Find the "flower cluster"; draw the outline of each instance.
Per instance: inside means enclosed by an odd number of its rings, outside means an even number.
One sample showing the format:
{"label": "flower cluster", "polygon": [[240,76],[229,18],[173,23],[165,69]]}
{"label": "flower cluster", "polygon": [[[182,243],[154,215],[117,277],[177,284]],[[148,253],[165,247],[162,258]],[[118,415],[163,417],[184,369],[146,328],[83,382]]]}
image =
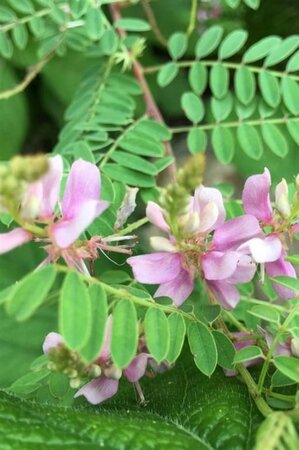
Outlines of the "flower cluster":
{"label": "flower cluster", "polygon": [[137,354],[131,362],[123,371],[114,365],[112,361],[110,348],[112,324],[113,319],[111,315],[107,319],[105,338],[103,347],[95,361],[86,366],[81,360],[76,353],[71,353],[64,345],[63,337],[59,334],[54,332],[49,333],[46,337],[43,346],[44,353],[48,355],[50,362],[49,367],[54,371],[62,372],[69,376],[72,388],[76,388],[82,385],[82,379],[91,378],[86,384],[83,380],[83,386],[76,392],[75,397],[84,396],[91,404],[98,404],[112,397],[117,393],[119,386],[119,381],[122,376],[135,385],[141,401],[144,401],[143,394],[138,382],[146,374],[147,366],[149,365],[159,371],[164,365],[156,367],[154,361],[146,348],[143,336],[140,336]]}
{"label": "flower cluster", "polygon": [[[270,190],[271,182],[269,172],[266,168],[264,174],[249,177],[245,184],[243,196],[244,215],[225,221],[225,210],[221,193],[217,189],[201,186],[196,189],[194,196],[190,197],[186,212],[178,217],[176,223],[171,222],[166,211],[155,203],[149,202],[146,212],[149,221],[166,233],[168,237],[153,237],[150,242],[156,253],[131,257],[127,261],[132,267],[135,277],[139,282],[147,284],[160,284],[155,297],[166,296],[171,298],[177,306],[181,305],[192,292],[195,274],[205,281],[209,291],[226,309],[234,308],[238,302],[240,297],[237,285],[251,281],[257,271],[257,264],[261,264],[262,280],[265,269],[271,278],[280,275],[296,276],[293,266],[285,260],[286,252],[286,235],[296,231],[297,204],[290,206],[288,198],[288,187],[284,179],[276,188],[276,204],[273,210],[270,200]],[[289,298],[294,295],[290,290],[274,285],[281,298]],[[177,233],[178,223],[180,232]]]}

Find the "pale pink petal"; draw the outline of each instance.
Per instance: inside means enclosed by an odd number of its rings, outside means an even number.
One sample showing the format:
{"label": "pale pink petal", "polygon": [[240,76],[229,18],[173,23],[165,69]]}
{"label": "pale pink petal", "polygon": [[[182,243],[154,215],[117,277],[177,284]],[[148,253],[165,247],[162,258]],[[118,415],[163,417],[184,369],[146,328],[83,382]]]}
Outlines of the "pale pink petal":
{"label": "pale pink petal", "polygon": [[51,226],[50,232],[54,240],[58,247],[62,248],[66,248],[70,246],[88,227],[95,219],[99,215],[108,207],[108,203],[104,201],[94,200],[84,202],[73,217],[66,219],[65,217],[60,221]]}
{"label": "pale pink petal", "polygon": [[[280,256],[276,261],[265,264],[265,268],[267,273],[270,277],[283,276],[288,276],[293,278],[297,278],[296,272],[292,264],[285,260],[285,252],[283,251]],[[273,286],[280,298],[285,299],[296,297],[296,293],[293,291],[277,284],[273,282]]]}
{"label": "pale pink petal", "polygon": [[276,186],[275,193],[275,204],[276,208],[283,216],[288,217],[291,213],[291,209],[288,196],[289,196],[289,192],[288,185],[285,179],[281,179],[283,180]]}
{"label": "pale pink petal", "polygon": [[101,184],[100,177],[100,173],[95,164],[79,159],[73,163],[68,178],[62,204],[62,208],[63,218],[66,220],[71,219],[77,215],[84,204],[91,202],[95,204],[100,198],[100,190]]}
{"label": "pale pink petal", "polygon": [[76,393],[74,397],[76,398],[82,395],[92,404],[98,404],[110,398],[116,394],[118,390],[119,382],[120,381],[107,378],[104,376],[95,379],[91,381],[85,385]]}
{"label": "pale pink petal", "polygon": [[55,209],[55,206],[58,200],[60,191],[60,186],[63,174],[63,161],[61,156],[57,155],[57,156],[49,158],[49,171],[41,180],[42,187],[43,191],[43,195],[40,212],[40,217],[48,217],[52,215]]}
{"label": "pale pink petal", "polygon": [[250,282],[253,278],[255,274],[256,270],[256,265],[250,256],[246,255],[239,254],[239,258],[237,266],[235,272],[229,277],[228,281],[233,284],[237,284],[246,283]]}
{"label": "pale pink petal", "polygon": [[222,305],[224,309],[228,309],[229,310],[235,308],[238,303],[240,299],[240,295],[239,292],[235,286],[225,280],[223,281],[211,281],[207,280],[206,282],[209,289],[213,294],[218,302]]}
{"label": "pale pink petal", "polygon": [[180,306],[190,295],[193,289],[193,278],[190,273],[183,269],[182,269],[178,275],[173,279],[167,282],[162,283],[156,292],[155,291],[154,297],[168,297],[173,300],[176,306]]}
{"label": "pale pink petal", "polygon": [[159,237],[152,237],[150,238],[150,242],[152,249],[158,252],[165,252],[176,253],[177,249],[174,242],[166,238],[158,236]]}
{"label": "pale pink petal", "polygon": [[202,216],[203,210],[208,203],[212,202],[216,204],[218,212],[218,217],[214,224],[214,230],[224,223],[226,215],[225,209],[224,207],[222,195],[220,191],[214,188],[208,188],[201,185],[195,191],[193,203],[193,211],[199,213],[200,217]]}
{"label": "pale pink petal", "polygon": [[254,238],[243,244],[238,248],[238,251],[251,254],[253,258],[256,263],[260,263],[271,262],[275,261],[280,257],[282,249],[282,245],[280,240],[277,236],[273,235],[269,235],[263,239],[259,238]]}
{"label": "pale pink petal", "polygon": [[202,233],[205,233],[214,230],[218,221],[219,215],[219,211],[216,203],[214,202],[210,202],[204,206],[202,210],[199,218],[199,222],[198,231]]}
{"label": "pale pink petal", "polygon": [[293,232],[298,233],[299,231],[299,221],[297,224],[296,222],[293,226],[292,224],[292,228]]}
{"label": "pale pink petal", "polygon": [[220,251],[231,250],[235,250],[242,244],[250,239],[255,238],[253,237],[263,236],[263,234],[258,221],[254,216],[250,215],[243,215],[228,221],[215,231],[212,241],[214,249]]}
{"label": "pale pink petal", "polygon": [[167,282],[174,279],[179,275],[181,268],[181,256],[177,253],[152,253],[154,254],[143,255],[131,257],[127,259],[127,263],[131,266],[136,280],[142,283],[149,284],[158,284]]}
{"label": "pale pink petal", "polygon": [[215,251],[206,254],[202,256],[201,263],[203,270],[205,279],[212,280],[222,280],[227,278],[231,276],[236,270],[239,259],[239,255],[237,252],[229,251],[224,253]]}
{"label": "pale pink petal", "polygon": [[249,177],[245,183],[242,197],[243,201],[243,206],[246,213],[254,215],[258,219],[265,223],[271,222],[273,213],[271,204],[270,200],[270,196],[271,178],[269,170],[266,167],[263,174],[255,175]]}
{"label": "pale pink petal", "polygon": [[22,218],[30,220],[38,217],[40,213],[42,203],[43,193],[43,189],[41,181],[37,181],[39,182],[32,183],[27,186],[21,205],[21,214]]}
{"label": "pale pink petal", "polygon": [[43,343],[42,349],[43,347],[43,352],[46,354],[52,349],[56,347],[60,344],[62,344],[64,343],[63,338],[59,333],[54,332],[50,332],[46,337]]}
{"label": "pale pink petal", "polygon": [[110,314],[107,319],[106,323],[105,334],[105,338],[103,347],[99,357],[102,363],[106,363],[109,359],[111,354],[110,347],[112,328],[112,315]]}
{"label": "pale pink petal", "polygon": [[130,382],[137,382],[145,373],[148,361],[150,355],[146,353],[140,353],[140,354],[136,356],[130,364],[124,371],[125,375]]}
{"label": "pale pink petal", "polygon": [[17,228],[7,233],[1,233],[0,236],[0,254],[6,253],[7,252],[15,248],[24,244],[32,239],[32,235],[28,232],[24,230],[21,228]]}
{"label": "pale pink petal", "polygon": [[157,204],[151,201],[149,201],[146,210],[146,215],[151,223],[164,231],[168,233],[170,230],[170,228],[166,221],[164,217],[162,208]]}

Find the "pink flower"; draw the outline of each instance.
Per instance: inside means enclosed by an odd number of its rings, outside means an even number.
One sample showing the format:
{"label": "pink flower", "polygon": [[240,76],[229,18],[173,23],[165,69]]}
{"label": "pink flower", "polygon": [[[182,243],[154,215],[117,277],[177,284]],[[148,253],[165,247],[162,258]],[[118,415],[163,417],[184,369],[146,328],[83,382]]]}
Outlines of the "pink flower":
{"label": "pink flower", "polygon": [[[256,345],[256,342],[254,341],[249,333],[239,332],[233,332],[232,335],[237,339],[233,341],[234,346],[237,351],[241,350],[241,349],[249,346]],[[254,358],[254,359],[247,361],[243,362],[244,367],[250,367],[252,366],[261,364],[264,360],[261,358]],[[228,369],[224,370],[225,374],[230,377],[235,376],[239,373],[235,370],[226,370]]]}
{"label": "pink flower", "polygon": [[[225,308],[231,308],[235,306],[241,296],[234,284],[249,282],[254,275],[256,268],[251,257],[238,249],[242,244],[251,238],[262,235],[257,219],[252,216],[242,216],[225,223],[225,211],[221,194],[217,189],[200,186],[190,200],[189,212],[182,217],[178,218],[183,229],[184,239],[178,242],[172,237],[170,227],[165,218],[166,214],[156,203],[149,202],[146,213],[152,223],[169,234],[168,239],[160,237],[152,238],[151,242],[155,250],[163,250],[153,254],[131,257],[127,261],[132,267],[135,278],[142,283],[160,285],[154,295],[155,297],[166,296],[171,298],[177,306],[181,305],[192,292],[195,273],[200,271],[209,288]],[[213,240],[210,242],[210,233],[215,230]]]}
{"label": "pink flower", "polygon": [[[265,264],[265,270],[270,277],[285,275],[291,277],[296,278],[296,273],[293,267],[289,262],[285,261],[286,254],[282,244],[284,238],[282,234],[276,231],[279,227],[284,218],[289,216],[290,212],[290,208],[288,200],[288,187],[284,179],[277,185],[275,194],[276,200],[276,209],[281,217],[277,218],[271,204],[270,198],[271,178],[269,170],[265,167],[264,174],[254,175],[248,178],[245,184],[243,192],[243,204],[245,212],[254,216],[260,221],[261,226],[268,226],[272,228],[272,232],[259,238],[252,239],[245,243],[242,249],[247,252],[249,251],[253,258],[258,263]],[[290,298],[295,295],[293,291],[274,284],[274,288],[281,298]]]}
{"label": "pink flower", "polygon": [[[23,228],[17,228],[7,233],[0,234],[0,255],[34,238],[51,244],[44,248],[50,255],[42,264],[57,260],[60,256],[64,258],[68,265],[76,267],[84,271],[83,262],[84,252],[70,247],[94,220],[100,214],[107,208],[108,202],[100,200],[101,181],[99,171],[94,164],[80,159],[73,163],[68,178],[61,206],[61,213],[57,210],[60,188],[63,172],[63,163],[60,155],[49,159],[50,168],[47,174],[38,181],[28,186],[21,205],[21,215],[24,223]],[[36,222],[45,224],[45,228],[39,228],[45,237],[36,236],[31,232],[27,231],[28,225]]]}

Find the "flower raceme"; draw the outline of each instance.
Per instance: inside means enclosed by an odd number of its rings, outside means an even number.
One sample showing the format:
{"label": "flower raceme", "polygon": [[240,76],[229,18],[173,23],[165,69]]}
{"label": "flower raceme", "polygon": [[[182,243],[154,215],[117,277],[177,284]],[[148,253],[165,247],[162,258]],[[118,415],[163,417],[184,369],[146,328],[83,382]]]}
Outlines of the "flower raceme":
{"label": "flower raceme", "polygon": [[[270,276],[286,275],[295,276],[295,272],[291,264],[285,261],[285,251],[282,237],[275,231],[265,234],[263,226],[272,222],[272,209],[269,198],[270,183],[268,170],[266,168],[264,175],[255,175],[247,180],[243,194],[244,207],[246,214],[225,222],[225,211],[221,194],[217,189],[201,186],[196,189],[194,196],[190,198],[187,213],[178,218],[181,229],[180,238],[175,238],[172,225],[168,219],[167,212],[155,203],[149,202],[146,213],[151,223],[167,233],[168,237],[153,237],[150,242],[156,253],[131,257],[126,261],[131,265],[135,277],[140,283],[160,285],[154,297],[166,296],[171,298],[178,307],[191,295],[196,274],[205,281],[209,291],[226,309],[234,308],[240,299],[240,295],[236,285],[251,281],[255,274],[258,262],[264,265]],[[284,180],[277,188],[276,195],[279,210],[284,214],[289,212],[286,202],[286,184]],[[277,291],[282,298],[292,297],[292,293],[287,289],[276,287]]]}

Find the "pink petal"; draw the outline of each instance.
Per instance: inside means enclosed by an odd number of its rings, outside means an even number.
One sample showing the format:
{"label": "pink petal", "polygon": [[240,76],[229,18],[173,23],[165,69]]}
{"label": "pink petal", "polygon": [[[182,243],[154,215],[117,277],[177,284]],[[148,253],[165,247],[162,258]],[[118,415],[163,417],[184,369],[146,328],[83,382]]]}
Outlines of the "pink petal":
{"label": "pink petal", "polygon": [[271,178],[269,170],[266,167],[263,174],[255,175],[248,178],[244,186],[243,195],[242,197],[244,209],[247,214],[252,214],[258,219],[265,223],[271,222],[273,213],[271,204],[270,199],[270,194]]}
{"label": "pink petal", "polygon": [[179,253],[152,253],[154,254],[143,255],[131,257],[127,259],[127,263],[131,266],[136,280],[142,283],[149,284],[158,284],[167,282],[174,279],[179,275],[181,268],[181,258]]}
{"label": "pink petal", "polygon": [[50,232],[54,240],[58,247],[62,248],[66,248],[70,246],[88,227],[95,219],[99,215],[108,207],[108,203],[104,201],[94,200],[89,200],[82,203],[80,209],[77,210],[76,214],[72,217],[68,219],[64,219],[52,225]]}
{"label": "pink petal", "polygon": [[201,214],[199,218],[199,222],[198,231],[202,233],[205,233],[214,230],[216,226],[217,221],[218,223],[219,212],[218,208],[215,202],[211,202],[206,205],[202,208]]}
{"label": "pink petal", "polygon": [[259,236],[263,236],[263,234],[258,221],[254,216],[248,215],[243,215],[228,221],[215,231],[212,242],[215,250],[223,251],[228,250],[233,250],[237,249],[240,245],[252,238]]}
{"label": "pink petal", "polygon": [[[270,277],[283,276],[288,276],[293,278],[297,278],[296,272],[292,264],[285,260],[286,253],[283,251],[278,259],[274,262],[270,262],[264,265],[267,273]],[[296,293],[293,291],[277,284],[273,282],[273,286],[280,298],[285,299],[296,297]]]}
{"label": "pink petal", "polygon": [[291,213],[291,209],[288,196],[289,196],[289,192],[288,185],[285,179],[281,179],[283,180],[276,186],[275,193],[275,204],[276,208],[283,216],[288,217]]}
{"label": "pink petal", "polygon": [[100,173],[95,164],[79,159],[73,163],[68,178],[62,204],[63,219],[68,220],[78,215],[79,212],[83,205],[92,201],[95,203],[100,199],[100,188],[101,184],[100,177]]}
{"label": "pink petal", "polygon": [[148,361],[150,355],[146,353],[140,353],[140,354],[136,356],[130,364],[124,371],[125,375],[130,382],[137,382],[145,373]]}
{"label": "pink petal", "polygon": [[237,266],[235,272],[229,277],[228,281],[233,284],[247,283],[252,280],[255,274],[256,270],[256,266],[254,262],[251,257],[247,255],[243,255],[239,254],[239,258]]}
{"label": "pink petal", "polygon": [[99,357],[101,361],[101,362],[105,363],[110,357],[111,352],[110,351],[111,334],[112,330],[112,315],[110,314],[107,319],[106,323],[105,334],[105,339],[104,343],[103,348]]}
{"label": "pink petal", "polygon": [[218,215],[213,227],[214,230],[224,223],[226,215],[225,209],[224,207],[222,195],[220,191],[214,188],[208,188],[201,185],[195,191],[193,205],[193,211],[199,213],[200,217],[203,211],[203,210],[208,203],[212,202],[216,204],[218,211]]}
{"label": "pink petal", "polygon": [[43,343],[43,352],[46,354],[53,348],[57,347],[59,344],[63,344],[64,343],[63,338],[59,333],[54,332],[50,332],[46,337]]}
{"label": "pink petal", "polygon": [[162,208],[157,204],[151,201],[149,201],[146,210],[146,215],[151,223],[169,234],[170,228],[166,221],[164,217]]}
{"label": "pink petal", "polygon": [[120,381],[107,378],[104,376],[95,379],[85,385],[75,394],[75,398],[82,395],[92,404],[98,404],[110,398],[116,394],[118,390],[119,382]]}
{"label": "pink petal", "polygon": [[32,235],[28,232],[24,230],[21,228],[17,228],[7,233],[1,233],[0,236],[0,254],[6,253],[7,252],[15,248],[24,244],[32,239]]}
{"label": "pink petal", "polygon": [[276,261],[280,256],[282,249],[282,245],[280,240],[277,236],[273,235],[269,235],[263,239],[258,238],[254,238],[245,243],[238,248],[238,251],[245,253],[250,253],[256,263],[260,263],[271,262]]}
{"label": "pink petal", "polygon": [[180,306],[190,295],[193,289],[193,278],[190,273],[183,269],[182,269],[178,275],[173,279],[167,282],[162,283],[154,295],[155,298],[164,296],[172,299],[176,306]]}
{"label": "pink petal", "polygon": [[41,182],[43,190],[43,195],[40,212],[40,217],[48,217],[52,215],[55,209],[55,206],[58,200],[60,189],[61,180],[63,175],[63,161],[61,156],[57,155],[57,156],[49,158],[49,165],[50,165],[48,173],[42,178]]}
{"label": "pink petal", "polygon": [[206,281],[208,287],[211,291],[215,297],[218,302],[222,305],[224,309],[228,309],[229,310],[234,308],[238,303],[240,299],[240,295],[239,292],[235,286],[226,281]]}
{"label": "pink petal", "polygon": [[204,273],[205,279],[212,280],[222,280],[227,278],[231,276],[235,272],[239,258],[239,254],[236,252],[229,251],[225,253],[221,252],[214,251],[202,256],[201,262]]}

